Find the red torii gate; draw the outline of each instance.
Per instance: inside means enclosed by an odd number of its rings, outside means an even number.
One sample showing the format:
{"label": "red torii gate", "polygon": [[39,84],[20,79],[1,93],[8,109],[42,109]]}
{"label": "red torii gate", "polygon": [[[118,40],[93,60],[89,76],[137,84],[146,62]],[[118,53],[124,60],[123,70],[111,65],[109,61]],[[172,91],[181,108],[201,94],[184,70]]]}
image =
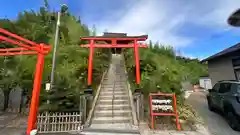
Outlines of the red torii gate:
{"label": "red torii gate", "polygon": [[[31,131],[36,128],[36,123],[38,108],[39,101],[39,97],[41,86],[42,75],[44,64],[44,55],[48,54],[50,52],[51,48],[49,45],[46,45],[42,43],[38,44],[29,40],[23,38],[15,34],[8,32],[8,31],[1,28],[0,29],[0,34],[4,34],[2,35],[0,35],[0,40],[13,44],[20,46],[16,48],[0,48],[0,56],[4,56],[23,55],[32,55],[36,54],[38,55],[37,60],[35,75],[33,88],[31,101],[29,117],[28,118],[28,123],[27,134],[30,134]],[[7,38],[10,37],[12,38]],[[10,39],[13,38],[15,39]],[[15,41],[18,40],[20,41]]]}
{"label": "red torii gate", "polygon": [[[134,52],[136,68],[136,84],[139,85],[140,83],[140,72],[139,53],[139,47],[143,48],[147,48],[147,45],[139,43],[137,42],[140,41],[145,41],[148,37],[147,35],[137,36],[127,36],[127,34],[123,33],[104,33],[104,35],[102,36],[96,36],[82,37],[79,39],[89,41],[89,44],[85,44],[80,46],[83,47],[90,48],[90,51],[88,65],[88,87],[91,87],[92,81],[92,66],[93,62],[94,48],[134,48]],[[94,42],[96,41],[104,41],[107,43],[105,44],[98,44]]]}

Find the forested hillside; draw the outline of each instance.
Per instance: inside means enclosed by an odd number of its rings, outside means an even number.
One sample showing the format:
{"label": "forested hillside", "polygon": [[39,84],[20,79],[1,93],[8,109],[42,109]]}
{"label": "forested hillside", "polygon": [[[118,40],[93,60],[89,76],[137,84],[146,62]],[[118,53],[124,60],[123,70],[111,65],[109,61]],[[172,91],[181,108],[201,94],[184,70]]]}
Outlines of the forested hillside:
{"label": "forested hillside", "polygon": [[[148,50],[141,48],[140,52],[141,68],[141,80],[142,78],[141,86],[144,90],[145,94],[147,94],[150,92],[160,91],[165,92],[174,92],[180,95],[181,83],[187,81],[192,83],[193,85],[198,83],[200,77],[208,74],[207,68],[207,64],[203,64],[197,59],[192,59],[184,57],[176,56],[173,48],[169,46],[164,46],[157,43],[154,44],[150,42]],[[132,80],[133,87],[135,83],[135,65],[133,53],[133,50],[125,50],[125,59],[130,80]]]}
{"label": "forested hillside", "polygon": [[[81,23],[81,19],[76,17],[69,12],[62,15],[61,20],[59,45],[57,51],[55,79],[55,88],[50,93],[46,93],[45,89],[45,83],[49,82],[50,74],[51,71],[52,53],[45,57],[45,65],[42,84],[41,97],[41,109],[61,110],[71,108],[77,108],[79,97],[83,88],[85,88],[87,83],[88,49],[80,48],[81,43],[79,37],[84,36],[92,35],[96,32],[90,30],[86,25]],[[199,77],[199,76],[207,74],[207,65],[200,64],[199,60],[193,60],[181,57],[177,57],[174,52],[173,48],[150,43],[148,49],[140,49],[141,67],[141,76],[142,82],[141,86],[146,94],[152,91],[175,92],[180,94],[180,83],[187,80],[196,83]],[[11,20],[2,18],[0,21],[0,27],[38,43],[42,42],[48,44],[53,45],[57,18],[57,13],[52,11],[47,3],[37,11],[25,11],[19,14],[17,19]],[[10,57],[0,57],[1,64],[0,79],[1,89],[4,93],[6,100],[11,89],[17,86],[21,87],[30,99],[33,83],[33,79],[36,61],[36,56],[12,56]],[[109,49],[95,49],[93,73],[93,79],[94,85],[98,84],[102,74],[108,66],[109,58]],[[132,49],[126,49],[124,52],[130,79],[134,82],[135,70],[134,57]],[[0,40],[1,45],[0,47],[3,48],[14,47]],[[50,99],[51,104],[46,106],[46,99]],[[5,103],[5,108],[7,107],[7,103]]]}
{"label": "forested hillside", "polygon": [[[44,89],[47,82],[49,82],[52,62],[52,52],[45,57],[45,64],[42,84],[41,97],[42,103],[41,101],[42,108],[51,108],[51,110],[59,110],[62,108],[78,108],[76,103],[78,103],[80,91],[86,87],[87,81],[88,55],[88,49],[80,48],[80,36],[88,36],[93,33],[86,25],[82,24],[80,19],[74,17],[71,13],[67,12],[61,16],[60,36],[59,43],[57,50],[54,90],[47,94]],[[57,12],[51,12],[47,2],[45,6],[40,8],[39,11],[25,11],[19,14],[17,20],[0,19],[0,27],[17,34],[27,39],[40,43],[42,42],[53,46],[55,33],[57,17]],[[30,98],[33,84],[33,80],[36,63],[36,56],[12,56],[10,57],[0,57],[1,65],[0,63],[1,69],[0,75],[1,83],[1,88],[4,92],[5,97],[8,97],[10,91],[13,87],[18,86],[25,90],[24,91]],[[93,81],[95,85],[100,81],[102,73],[108,65],[109,55],[109,49],[95,49],[94,63],[93,72]],[[18,47],[8,44],[1,40],[1,48]],[[45,102],[46,98],[50,99],[51,104],[46,107]]]}

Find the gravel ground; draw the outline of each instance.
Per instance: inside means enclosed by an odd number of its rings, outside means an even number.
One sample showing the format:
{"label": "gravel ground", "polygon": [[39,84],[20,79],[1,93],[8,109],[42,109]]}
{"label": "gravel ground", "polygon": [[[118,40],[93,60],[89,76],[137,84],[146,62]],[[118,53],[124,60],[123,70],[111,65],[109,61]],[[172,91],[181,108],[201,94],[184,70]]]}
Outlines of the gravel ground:
{"label": "gravel ground", "polygon": [[208,133],[209,132],[205,130],[205,128],[200,126],[199,129],[199,131],[184,131],[168,130],[150,130],[147,125],[146,123],[140,123],[140,127],[139,127],[141,135],[212,135]]}
{"label": "gravel ground", "polygon": [[6,113],[0,113],[0,130],[5,127],[8,123],[9,122],[18,116],[16,114]]}
{"label": "gravel ground", "polygon": [[10,113],[2,113],[0,116],[0,135],[23,135],[23,134],[26,130],[27,121],[27,117],[25,116],[20,116],[16,114]]}

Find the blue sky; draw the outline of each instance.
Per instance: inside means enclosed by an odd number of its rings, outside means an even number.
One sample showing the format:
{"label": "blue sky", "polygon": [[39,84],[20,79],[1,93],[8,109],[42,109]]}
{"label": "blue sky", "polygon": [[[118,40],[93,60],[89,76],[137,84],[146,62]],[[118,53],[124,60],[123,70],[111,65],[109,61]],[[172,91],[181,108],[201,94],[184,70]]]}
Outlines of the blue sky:
{"label": "blue sky", "polygon": [[[185,56],[203,59],[228,47],[240,42],[240,28],[233,28],[226,23],[228,16],[235,10],[240,7],[240,0],[192,0],[190,1],[182,0],[109,0],[49,0],[51,9],[58,10],[60,4],[65,3],[69,6],[69,10],[75,15],[81,17],[83,23],[87,24],[91,29],[94,24],[99,35],[106,30],[110,32],[126,32],[130,35],[135,35],[148,34],[150,39],[166,45],[172,45],[180,54]],[[38,10],[41,5],[43,5],[43,0],[3,0],[0,6],[0,17],[2,18],[6,17],[12,19],[16,18],[18,13],[22,11],[31,9]]]}

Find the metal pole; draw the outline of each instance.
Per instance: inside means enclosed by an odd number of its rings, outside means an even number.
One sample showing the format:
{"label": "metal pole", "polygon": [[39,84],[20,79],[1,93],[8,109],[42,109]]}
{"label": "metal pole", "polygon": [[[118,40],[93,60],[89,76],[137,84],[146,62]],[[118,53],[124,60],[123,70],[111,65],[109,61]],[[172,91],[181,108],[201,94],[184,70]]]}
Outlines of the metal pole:
{"label": "metal pole", "polygon": [[51,90],[54,82],[54,74],[55,70],[56,58],[56,51],[58,43],[59,31],[60,22],[61,12],[58,12],[58,16],[56,30],[55,36],[54,47],[53,54],[52,65],[51,78],[50,82]]}
{"label": "metal pole", "polygon": [[142,94],[141,93],[140,97],[141,111],[141,113],[140,120],[144,120],[144,95]]}
{"label": "metal pole", "polygon": [[137,103],[136,107],[137,105],[137,117],[140,122],[140,103],[139,99],[140,101],[140,96],[139,95],[135,96],[137,97],[136,105]]}

